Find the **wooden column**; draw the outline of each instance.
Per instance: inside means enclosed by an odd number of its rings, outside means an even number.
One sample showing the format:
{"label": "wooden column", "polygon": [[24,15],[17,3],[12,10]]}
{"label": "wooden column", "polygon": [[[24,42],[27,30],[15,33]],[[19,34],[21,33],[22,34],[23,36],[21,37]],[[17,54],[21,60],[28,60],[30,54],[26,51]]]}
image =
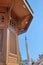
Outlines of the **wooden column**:
{"label": "wooden column", "polygon": [[[11,27],[10,26],[7,30],[7,40],[6,45],[7,45],[6,49],[7,47],[6,52],[6,64],[9,65],[19,65],[20,61],[19,60],[19,54],[18,41],[18,36],[16,31]],[[14,40],[15,40],[15,41],[14,42]]]}
{"label": "wooden column", "polygon": [[16,43],[17,47],[17,60],[19,65],[20,65],[20,54],[19,45],[18,38],[18,34],[16,37],[16,41],[17,45]]}
{"label": "wooden column", "polygon": [[1,58],[0,62],[3,63],[0,65],[19,65],[20,63],[19,51],[18,38],[17,32],[11,27],[6,28],[2,29],[3,31],[3,41],[2,39],[3,44],[2,47]]}

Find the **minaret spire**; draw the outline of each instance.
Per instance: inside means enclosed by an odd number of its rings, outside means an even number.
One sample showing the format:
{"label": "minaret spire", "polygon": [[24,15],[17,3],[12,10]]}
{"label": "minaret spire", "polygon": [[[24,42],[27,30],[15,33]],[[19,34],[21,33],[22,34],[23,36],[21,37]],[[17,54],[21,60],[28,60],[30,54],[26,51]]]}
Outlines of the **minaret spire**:
{"label": "minaret spire", "polygon": [[26,35],[25,38],[26,46],[26,50],[27,56],[28,64],[31,65],[31,61],[29,52],[28,51],[28,43]]}

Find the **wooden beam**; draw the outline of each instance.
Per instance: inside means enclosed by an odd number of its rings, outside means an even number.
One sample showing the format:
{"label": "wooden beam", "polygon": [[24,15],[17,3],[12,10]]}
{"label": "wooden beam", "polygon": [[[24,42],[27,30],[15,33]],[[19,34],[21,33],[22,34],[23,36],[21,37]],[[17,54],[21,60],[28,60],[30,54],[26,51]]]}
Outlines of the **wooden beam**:
{"label": "wooden beam", "polygon": [[0,0],[0,6],[9,7],[10,7],[11,0]]}
{"label": "wooden beam", "polygon": [[14,0],[11,0],[11,6],[9,10],[13,10],[12,9],[14,5]]}
{"label": "wooden beam", "polygon": [[0,13],[6,13],[6,7],[4,7],[0,6]]}

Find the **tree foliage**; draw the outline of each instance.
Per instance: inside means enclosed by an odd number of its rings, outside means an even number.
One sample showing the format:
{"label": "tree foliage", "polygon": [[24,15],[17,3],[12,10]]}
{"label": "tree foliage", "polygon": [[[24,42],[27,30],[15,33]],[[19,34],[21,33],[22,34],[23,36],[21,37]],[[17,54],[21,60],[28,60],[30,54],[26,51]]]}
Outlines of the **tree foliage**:
{"label": "tree foliage", "polygon": [[20,53],[20,65],[22,65],[22,58]]}

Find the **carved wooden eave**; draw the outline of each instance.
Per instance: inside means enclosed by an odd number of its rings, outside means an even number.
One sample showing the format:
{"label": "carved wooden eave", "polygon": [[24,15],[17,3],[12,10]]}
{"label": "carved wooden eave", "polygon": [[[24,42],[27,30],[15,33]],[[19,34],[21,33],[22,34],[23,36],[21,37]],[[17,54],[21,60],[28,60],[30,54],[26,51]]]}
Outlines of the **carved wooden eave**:
{"label": "carved wooden eave", "polygon": [[[13,20],[15,20],[13,23],[15,22],[15,24],[14,24],[17,29],[18,34],[20,34],[26,31],[28,28],[29,25],[29,26],[33,18],[33,12],[32,9],[30,8],[30,6],[26,0],[20,0],[18,1],[18,0],[15,0],[14,7],[12,9],[11,17],[13,18]],[[15,21],[16,21],[16,22]]]}
{"label": "carved wooden eave", "polygon": [[[17,31],[18,34],[21,34],[21,33],[25,32],[30,24],[33,18],[33,11],[31,10],[30,5],[28,4],[27,0],[0,0],[0,13],[7,13],[5,14],[5,22],[7,20],[7,22],[4,23],[4,24],[0,24],[0,28],[1,26],[4,27],[5,26],[6,27],[6,26],[12,25],[13,27]],[[6,15],[7,15],[7,18],[6,18]],[[4,24],[6,24],[4,25]],[[5,26],[5,25],[7,25]],[[4,14],[3,14],[4,15]]]}

